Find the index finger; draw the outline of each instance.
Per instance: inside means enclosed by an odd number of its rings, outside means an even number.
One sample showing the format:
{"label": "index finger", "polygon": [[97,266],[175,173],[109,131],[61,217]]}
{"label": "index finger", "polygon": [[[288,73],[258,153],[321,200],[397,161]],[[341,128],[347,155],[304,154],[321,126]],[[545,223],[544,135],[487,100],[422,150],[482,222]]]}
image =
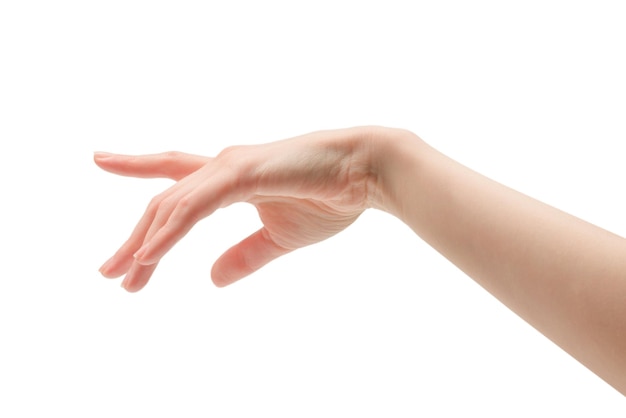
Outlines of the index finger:
{"label": "index finger", "polygon": [[98,152],[94,153],[94,161],[101,168],[107,171],[118,175],[144,178],[167,178],[178,180],[194,172],[212,159],[208,157],[173,151],[162,153],[136,156]]}

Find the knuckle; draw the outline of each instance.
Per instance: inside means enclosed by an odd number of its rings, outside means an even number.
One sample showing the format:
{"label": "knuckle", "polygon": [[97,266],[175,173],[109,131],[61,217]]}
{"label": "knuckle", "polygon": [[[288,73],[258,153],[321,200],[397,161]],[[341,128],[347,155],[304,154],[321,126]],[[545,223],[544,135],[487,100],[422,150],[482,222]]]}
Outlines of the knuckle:
{"label": "knuckle", "polygon": [[167,197],[169,198],[162,199],[158,207],[159,211],[169,212],[177,205],[172,197]]}
{"label": "knuckle", "polygon": [[180,159],[182,155],[182,153],[178,151],[168,151],[162,154],[165,160],[171,162],[171,161],[175,161]]}
{"label": "knuckle", "polygon": [[238,153],[241,148],[241,146],[234,145],[236,146],[229,146],[225,148],[219,153],[217,158],[223,160],[227,160],[232,159],[234,155]]}
{"label": "knuckle", "polygon": [[181,210],[185,212],[189,211],[191,208],[193,204],[193,198],[188,195],[186,195],[179,199],[179,200],[177,204],[177,209]]}
{"label": "knuckle", "polygon": [[246,183],[245,179],[252,176],[259,163],[255,157],[255,147],[238,145],[227,147],[218,154],[217,159],[220,168],[229,174],[228,177],[234,182],[231,186],[236,187]]}
{"label": "knuckle", "polygon": [[155,195],[150,201],[147,208],[147,212],[152,213],[152,214],[156,213],[161,204],[161,203],[163,199],[161,195]]}
{"label": "knuckle", "polygon": [[157,195],[151,199],[150,203],[149,203],[147,211],[151,216],[156,217],[164,213],[170,212],[173,205],[171,198],[167,198],[161,195]]}
{"label": "knuckle", "polygon": [[193,194],[189,194],[180,198],[177,203],[173,214],[179,221],[184,222],[195,222],[199,216],[198,211],[197,199],[195,198]]}

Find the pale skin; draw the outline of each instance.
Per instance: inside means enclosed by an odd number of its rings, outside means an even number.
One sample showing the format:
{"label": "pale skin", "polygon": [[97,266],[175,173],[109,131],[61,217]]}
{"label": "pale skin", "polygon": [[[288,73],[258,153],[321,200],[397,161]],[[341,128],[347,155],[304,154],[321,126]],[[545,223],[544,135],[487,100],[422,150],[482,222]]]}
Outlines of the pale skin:
{"label": "pale skin", "polygon": [[121,175],[140,177],[169,177],[177,182],[153,199],[128,240],[99,270],[104,276],[112,278],[126,275],[121,286],[134,293],[146,285],[161,258],[201,219],[235,202],[248,202],[256,207],[264,226],[222,255],[214,264],[211,274],[216,286],[226,286],[248,275],[274,259],[294,250],[326,239],[348,227],[365,209],[374,208],[389,212],[405,222],[413,231],[507,306],[619,391],[626,396],[626,239],[577,218],[488,179],[438,152],[411,132],[381,127],[360,127],[348,129],[318,132],[269,144],[231,147],[213,158],[174,152],[154,155],[136,156],[96,153],[95,161],[102,169]]}

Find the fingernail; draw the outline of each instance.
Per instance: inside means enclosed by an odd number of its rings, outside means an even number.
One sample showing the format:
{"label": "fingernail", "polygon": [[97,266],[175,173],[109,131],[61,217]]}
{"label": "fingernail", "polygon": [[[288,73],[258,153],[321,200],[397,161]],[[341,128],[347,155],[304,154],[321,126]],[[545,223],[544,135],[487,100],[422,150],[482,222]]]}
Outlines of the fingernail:
{"label": "fingernail", "polygon": [[106,274],[105,273],[111,261],[111,259],[109,259],[100,267],[98,271],[102,274]]}
{"label": "fingernail", "polygon": [[148,245],[149,244],[145,244],[132,256],[136,259],[134,260],[140,261],[146,252]]}
{"label": "fingernail", "polygon": [[101,152],[97,151],[99,152],[94,152],[94,158],[99,159],[104,159],[109,158],[113,156],[113,154],[106,152]]}

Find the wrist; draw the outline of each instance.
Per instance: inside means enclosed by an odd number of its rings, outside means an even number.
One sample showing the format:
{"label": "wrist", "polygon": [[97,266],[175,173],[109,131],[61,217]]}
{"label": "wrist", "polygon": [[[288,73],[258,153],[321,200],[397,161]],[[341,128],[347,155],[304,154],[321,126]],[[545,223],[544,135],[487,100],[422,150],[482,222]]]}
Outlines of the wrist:
{"label": "wrist", "polygon": [[416,172],[422,164],[422,157],[427,149],[427,144],[415,134],[409,131],[401,129],[381,128],[375,130],[371,136],[370,145],[370,163],[372,179],[368,188],[368,196],[370,207],[385,211],[403,220],[405,219],[407,200],[412,194],[416,180]]}

